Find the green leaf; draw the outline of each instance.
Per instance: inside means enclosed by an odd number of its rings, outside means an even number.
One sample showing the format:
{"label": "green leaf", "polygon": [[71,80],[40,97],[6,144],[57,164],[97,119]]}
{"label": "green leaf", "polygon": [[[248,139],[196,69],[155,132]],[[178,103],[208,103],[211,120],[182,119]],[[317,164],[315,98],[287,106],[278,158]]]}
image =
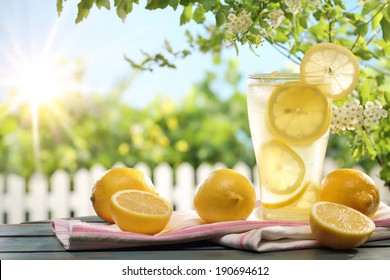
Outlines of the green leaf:
{"label": "green leaf", "polygon": [[84,19],[88,17],[90,9],[91,9],[95,1],[93,0],[81,0],[78,5],[78,14],[76,19],[76,23],[78,23],[82,21]]}
{"label": "green leaf", "polygon": [[380,21],[381,21],[383,17],[383,13],[378,13],[374,18],[373,16],[372,23],[372,30],[375,30],[373,31],[377,30],[380,25]]}
{"label": "green leaf", "polygon": [[169,0],[169,6],[170,6],[175,10],[176,10],[179,4],[179,0]]}
{"label": "green leaf", "polygon": [[358,145],[354,145],[353,149],[353,153],[352,154],[353,158],[357,161],[361,160],[365,153],[364,146],[360,144],[356,144]]}
{"label": "green leaf", "polygon": [[148,0],[145,8],[149,10],[162,9],[166,8],[170,3],[170,0]]}
{"label": "green leaf", "polygon": [[384,166],[383,166],[381,171],[380,172],[380,177],[384,182],[385,180],[386,185],[389,186],[390,184],[389,185],[390,179],[390,166],[386,165]]}
{"label": "green leaf", "polygon": [[386,17],[389,22],[390,20],[390,6],[388,3],[386,7],[385,7],[383,11],[384,17]]}
{"label": "green leaf", "polygon": [[366,35],[368,31],[368,22],[360,20],[359,20],[356,25],[356,30],[355,28],[354,34],[357,35],[362,36],[362,37]]}
{"label": "green leaf", "polygon": [[325,13],[321,10],[317,10],[313,15],[316,20],[319,21],[320,21],[321,18],[324,14]]}
{"label": "green leaf", "polygon": [[57,3],[56,4],[58,16],[60,16],[63,10],[63,0],[57,0]]}
{"label": "green leaf", "polygon": [[236,41],[233,41],[233,45],[235,49],[237,57],[239,54],[239,49],[237,45]]}
{"label": "green leaf", "polygon": [[343,2],[345,1],[342,0],[334,0],[334,4],[341,7],[341,8],[345,9],[345,6]]}
{"label": "green leaf", "polygon": [[192,9],[192,4],[188,4],[190,5],[184,7],[183,11],[180,17],[180,25],[183,25],[187,23],[191,20],[193,16]]}
{"label": "green leaf", "polygon": [[308,23],[306,18],[304,17],[299,17],[299,20],[298,21],[300,26],[301,26],[306,29],[308,27],[307,23]]}
{"label": "green leaf", "polygon": [[362,9],[362,13],[360,14],[364,15],[368,15],[367,14],[378,6],[379,6],[380,3],[377,1],[373,1],[375,2],[369,2],[365,3]]}
{"label": "green leaf", "polygon": [[208,11],[212,10],[212,9],[215,5],[216,4],[216,0],[204,0],[203,3],[203,5],[206,11]]}
{"label": "green leaf", "polygon": [[96,0],[96,6],[100,9],[102,7],[104,7],[109,10],[110,8],[110,1],[108,0]]}
{"label": "green leaf", "polygon": [[117,14],[122,20],[123,21],[125,20],[127,15],[132,11],[133,7],[133,3],[137,3],[138,5],[138,0],[114,0],[114,4],[116,8]]}
{"label": "green leaf", "polygon": [[375,158],[377,155],[376,147],[374,145],[371,139],[370,140],[370,136],[365,133],[362,133],[362,139],[364,143],[368,153],[371,158],[371,159],[375,159]]}
{"label": "green leaf", "polygon": [[216,25],[218,26],[222,26],[226,21],[226,17],[223,11],[221,10],[223,9],[219,9],[216,14],[215,19],[216,17]]}
{"label": "green leaf", "polygon": [[385,83],[385,74],[381,73],[376,76],[375,77],[376,83],[379,85],[381,85]]}
{"label": "green leaf", "polygon": [[360,89],[360,95],[362,99],[362,104],[364,104],[368,101],[370,100],[370,96],[371,88],[367,79],[364,79],[362,83]]}
{"label": "green leaf", "polygon": [[358,49],[353,53],[362,60],[366,60],[366,61],[371,59],[373,57],[371,52],[368,51],[364,49],[360,48]]}
{"label": "green leaf", "polygon": [[173,53],[173,50],[168,40],[165,40],[164,43],[165,48],[169,53]]}
{"label": "green leaf", "polygon": [[194,39],[191,33],[187,30],[185,31],[185,35],[190,46],[192,46],[194,41]]}
{"label": "green leaf", "polygon": [[381,28],[382,28],[383,38],[386,42],[390,41],[390,24],[389,20],[385,17],[384,16],[380,22]]}
{"label": "green leaf", "polygon": [[205,14],[205,10],[203,6],[204,5],[199,4],[195,10],[193,16],[193,20],[194,18],[195,22],[199,24],[203,23],[206,19]]}

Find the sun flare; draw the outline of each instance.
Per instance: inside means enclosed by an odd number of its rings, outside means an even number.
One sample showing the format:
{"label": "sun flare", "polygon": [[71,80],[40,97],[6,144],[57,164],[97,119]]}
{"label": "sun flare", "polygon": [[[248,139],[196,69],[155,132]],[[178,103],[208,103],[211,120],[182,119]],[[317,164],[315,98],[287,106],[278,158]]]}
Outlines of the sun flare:
{"label": "sun flare", "polygon": [[13,90],[16,94],[21,102],[27,102],[35,106],[48,105],[59,95],[61,95],[69,84],[69,77],[67,77],[66,72],[57,65],[45,59],[24,61],[16,67],[10,79]]}

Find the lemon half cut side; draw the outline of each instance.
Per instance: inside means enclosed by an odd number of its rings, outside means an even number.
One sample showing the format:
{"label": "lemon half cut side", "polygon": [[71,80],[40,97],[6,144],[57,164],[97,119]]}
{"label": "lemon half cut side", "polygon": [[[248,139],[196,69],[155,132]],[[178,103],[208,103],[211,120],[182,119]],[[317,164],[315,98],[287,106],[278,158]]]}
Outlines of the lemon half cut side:
{"label": "lemon half cut side", "polygon": [[310,226],[313,234],[320,244],[336,249],[349,249],[360,246],[362,244],[367,241],[375,229],[375,224],[369,217],[354,209],[344,205],[331,202],[318,202],[313,205],[310,215]]}
{"label": "lemon half cut side", "polygon": [[352,52],[343,46],[332,43],[320,43],[313,46],[305,53],[300,65],[301,80],[309,83],[318,82],[318,77],[322,77],[330,83],[330,89],[332,97],[335,100],[343,98],[350,94],[355,88],[359,80],[360,70],[359,62]]}
{"label": "lemon half cut side", "polygon": [[112,217],[115,223],[121,230],[137,233],[153,235],[162,231],[169,221],[173,212],[173,208],[170,202],[157,194],[138,190],[124,190],[115,193],[111,198],[111,211]]}

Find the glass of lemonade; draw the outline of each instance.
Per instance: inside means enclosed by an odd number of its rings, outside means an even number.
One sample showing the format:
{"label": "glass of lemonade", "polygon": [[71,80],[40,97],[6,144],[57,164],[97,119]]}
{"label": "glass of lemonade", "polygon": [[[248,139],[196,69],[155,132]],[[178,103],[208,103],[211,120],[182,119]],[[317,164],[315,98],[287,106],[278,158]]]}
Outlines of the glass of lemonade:
{"label": "glass of lemonade", "polygon": [[265,220],[308,220],[311,207],[318,199],[323,169],[323,163],[327,146],[331,114],[331,100],[329,90],[329,85],[323,77],[305,77],[305,81],[310,81],[310,84],[302,81],[299,74],[287,74],[273,73],[271,74],[258,74],[249,76],[248,81],[247,101],[249,122],[260,182],[261,218]]}

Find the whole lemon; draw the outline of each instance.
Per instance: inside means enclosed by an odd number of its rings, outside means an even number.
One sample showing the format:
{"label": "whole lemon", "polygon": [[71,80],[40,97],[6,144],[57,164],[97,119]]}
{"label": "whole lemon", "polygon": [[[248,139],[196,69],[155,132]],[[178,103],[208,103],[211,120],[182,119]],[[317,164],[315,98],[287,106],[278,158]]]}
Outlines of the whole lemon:
{"label": "whole lemon", "polygon": [[247,219],[255,206],[256,196],[252,183],[243,175],[232,169],[223,168],[210,173],[208,177],[198,186],[193,200],[195,209],[200,217],[207,222],[217,222]]}
{"label": "whole lemon", "polygon": [[112,223],[114,222],[111,216],[111,196],[116,192],[123,190],[139,190],[149,192],[156,193],[154,186],[150,178],[140,171],[132,168],[124,167],[118,167],[107,170],[94,184],[91,197],[94,210],[98,216],[108,222]]}
{"label": "whole lemon", "polygon": [[327,201],[341,204],[353,208],[370,217],[374,215],[378,208],[380,203],[380,192],[373,179],[363,172],[355,169],[346,169],[338,169],[326,175],[321,186],[320,201]]}

